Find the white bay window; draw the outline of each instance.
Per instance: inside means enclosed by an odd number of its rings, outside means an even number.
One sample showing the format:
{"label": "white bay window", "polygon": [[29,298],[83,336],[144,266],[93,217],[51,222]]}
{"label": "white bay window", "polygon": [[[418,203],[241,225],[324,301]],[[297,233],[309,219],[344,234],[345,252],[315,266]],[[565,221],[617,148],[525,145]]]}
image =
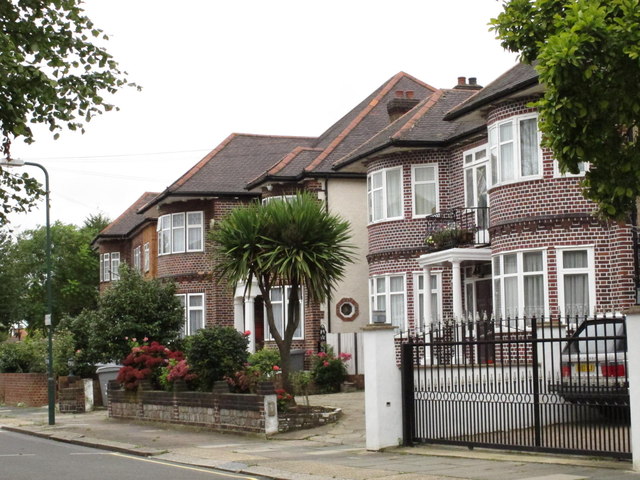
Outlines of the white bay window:
{"label": "white bay window", "polygon": [[[274,317],[274,321],[278,333],[283,337],[284,331],[290,320],[289,315],[288,302],[290,298],[291,290],[289,285],[284,287],[273,287],[270,292],[270,298]],[[302,289],[299,289],[298,312],[299,322],[292,339],[304,339],[304,309]],[[266,338],[273,339],[269,329],[268,322],[265,321]],[[266,321],[266,311],[265,310],[264,317]]]}
{"label": "white bay window", "polygon": [[205,299],[203,293],[192,293],[188,294],[178,294],[177,296],[184,310],[184,322],[181,331],[181,337],[192,335],[204,327],[205,311]]}
{"label": "white bay window", "polygon": [[438,210],[438,168],[437,164],[432,164],[428,165],[416,165],[412,167],[413,214],[414,217],[424,216],[436,213]]}
{"label": "white bay window", "polygon": [[367,180],[368,210],[369,223],[373,223],[386,220],[399,219],[403,217],[402,177],[402,167],[394,167],[396,168],[383,169],[369,174]]}
{"label": "white bay window", "polygon": [[165,215],[159,217],[157,225],[158,237],[158,255],[199,251],[203,251],[203,224],[204,216],[202,211],[196,212],[184,212]]}
{"label": "white bay window", "polygon": [[537,115],[522,115],[492,124],[489,128],[489,146],[491,162],[491,176],[493,185],[525,180],[541,177],[542,168],[541,163],[540,138],[537,125]]}
{"label": "white bay window", "polygon": [[543,316],[548,310],[546,290],[546,251],[520,251],[493,256],[494,308],[497,318],[527,318]]}
{"label": "white bay window", "polygon": [[405,275],[384,275],[370,278],[370,303],[372,312],[385,312],[386,318],[386,322],[402,329],[406,329],[406,300]]}
{"label": "white bay window", "polygon": [[594,251],[592,247],[569,247],[565,248],[557,247],[558,283],[558,293],[560,309],[563,316],[582,316],[594,314],[595,307],[595,282]]}

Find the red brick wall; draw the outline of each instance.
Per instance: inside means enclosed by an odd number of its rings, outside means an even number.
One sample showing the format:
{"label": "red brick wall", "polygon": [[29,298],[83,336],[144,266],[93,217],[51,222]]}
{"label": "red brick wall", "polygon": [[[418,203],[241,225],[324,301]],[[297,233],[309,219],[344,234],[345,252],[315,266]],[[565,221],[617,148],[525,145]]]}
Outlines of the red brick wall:
{"label": "red brick wall", "polygon": [[8,405],[16,405],[20,403],[26,406],[41,406],[49,404],[48,403],[47,375],[39,373],[2,373],[0,376],[0,401]]}

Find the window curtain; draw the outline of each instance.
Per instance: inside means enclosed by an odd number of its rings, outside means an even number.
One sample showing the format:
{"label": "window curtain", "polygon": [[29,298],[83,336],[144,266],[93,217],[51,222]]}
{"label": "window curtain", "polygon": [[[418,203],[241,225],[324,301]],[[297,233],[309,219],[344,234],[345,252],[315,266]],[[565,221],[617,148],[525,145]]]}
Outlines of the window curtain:
{"label": "window curtain", "polygon": [[[544,300],[543,265],[543,257],[542,252],[523,253],[523,269],[525,274],[524,279],[524,314],[528,317],[535,316],[539,317],[544,315]],[[542,272],[538,275],[531,275],[530,272]]]}
{"label": "window curtain", "polygon": [[387,170],[386,185],[387,207],[387,218],[396,217],[400,217],[402,212],[401,177],[401,169]]}
{"label": "window curtain", "polygon": [[199,295],[190,295],[189,298],[189,334],[193,334],[203,327],[203,296]]}
{"label": "window curtain", "polygon": [[537,118],[532,118],[520,121],[520,141],[521,171],[523,176],[538,175],[538,153]]}
{"label": "window curtain", "polygon": [[515,177],[514,152],[513,131],[513,123],[506,123],[499,126],[500,144],[500,181],[506,181],[513,180]]}
{"label": "window curtain", "polygon": [[404,277],[390,277],[389,282],[389,288],[390,294],[389,296],[391,324],[397,327],[403,327],[405,314],[404,309]]}

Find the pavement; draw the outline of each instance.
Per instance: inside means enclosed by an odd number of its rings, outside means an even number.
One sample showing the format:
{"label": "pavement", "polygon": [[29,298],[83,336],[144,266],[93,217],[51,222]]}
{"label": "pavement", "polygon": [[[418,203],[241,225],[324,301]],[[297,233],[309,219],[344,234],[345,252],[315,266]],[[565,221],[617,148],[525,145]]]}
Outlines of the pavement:
{"label": "pavement", "polygon": [[366,451],[365,443],[364,392],[310,396],[310,404],[337,407],[343,409],[343,416],[337,423],[307,430],[283,433],[266,440],[263,436],[220,433],[196,428],[145,422],[133,422],[108,418],[106,409],[83,414],[56,414],[56,424],[49,426],[47,408],[23,408],[0,406],[0,428],[60,441],[180,463],[285,480],[507,480],[613,480],[640,479],[640,473],[631,472],[631,462],[595,459],[564,455],[528,454],[489,450],[434,446],[398,447],[379,452]]}

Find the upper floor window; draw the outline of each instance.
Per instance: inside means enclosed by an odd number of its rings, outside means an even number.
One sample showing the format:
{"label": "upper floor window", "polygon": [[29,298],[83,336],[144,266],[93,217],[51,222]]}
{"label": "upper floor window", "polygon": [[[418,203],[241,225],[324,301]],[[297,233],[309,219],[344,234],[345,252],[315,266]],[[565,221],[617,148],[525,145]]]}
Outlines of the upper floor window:
{"label": "upper floor window", "polygon": [[491,173],[492,185],[506,183],[539,177],[542,171],[541,164],[540,138],[537,126],[537,114],[512,117],[508,120],[495,123],[489,127],[489,146],[491,161]]}
{"label": "upper floor window", "polygon": [[133,255],[133,266],[137,271],[141,271],[141,246],[138,246],[134,248]]}
{"label": "upper floor window", "polygon": [[494,308],[497,318],[508,318],[512,319],[544,315],[547,311],[546,278],[546,255],[544,251],[522,251],[498,255],[493,257],[494,302]]}
{"label": "upper floor window", "polygon": [[287,202],[290,202],[296,199],[296,195],[281,195],[279,196],[275,196],[267,197],[262,199],[262,204],[265,205],[272,201],[276,201],[279,200]]}
{"label": "upper floor window", "polygon": [[185,212],[169,214],[159,217],[157,225],[158,237],[158,254],[161,255],[165,254],[198,251],[203,251],[203,221],[204,217],[203,212]]}
{"label": "upper floor window", "polygon": [[578,173],[574,174],[569,172],[561,173],[557,159],[554,162],[554,177],[577,177],[584,176],[587,170],[589,170],[589,162],[578,162]]}
{"label": "upper floor window", "polygon": [[119,252],[103,253],[100,258],[100,281],[103,282],[115,281],[119,280],[119,276],[120,254]]}
{"label": "upper floor window", "polygon": [[150,268],[150,245],[148,242],[144,244],[143,251],[143,264],[144,272],[149,272]]}
{"label": "upper floor window", "polygon": [[406,328],[406,297],[405,276],[401,274],[397,275],[392,275],[378,276],[370,278],[370,298],[372,311],[385,312],[386,316],[386,322],[403,329]]}
{"label": "upper floor window", "polygon": [[437,164],[432,164],[428,165],[416,165],[412,167],[412,182],[413,204],[413,216],[423,216],[432,214],[438,212],[438,168]]}
{"label": "upper floor window", "polygon": [[395,168],[383,169],[369,174],[367,179],[368,213],[369,223],[402,218],[402,167],[393,167]]}

